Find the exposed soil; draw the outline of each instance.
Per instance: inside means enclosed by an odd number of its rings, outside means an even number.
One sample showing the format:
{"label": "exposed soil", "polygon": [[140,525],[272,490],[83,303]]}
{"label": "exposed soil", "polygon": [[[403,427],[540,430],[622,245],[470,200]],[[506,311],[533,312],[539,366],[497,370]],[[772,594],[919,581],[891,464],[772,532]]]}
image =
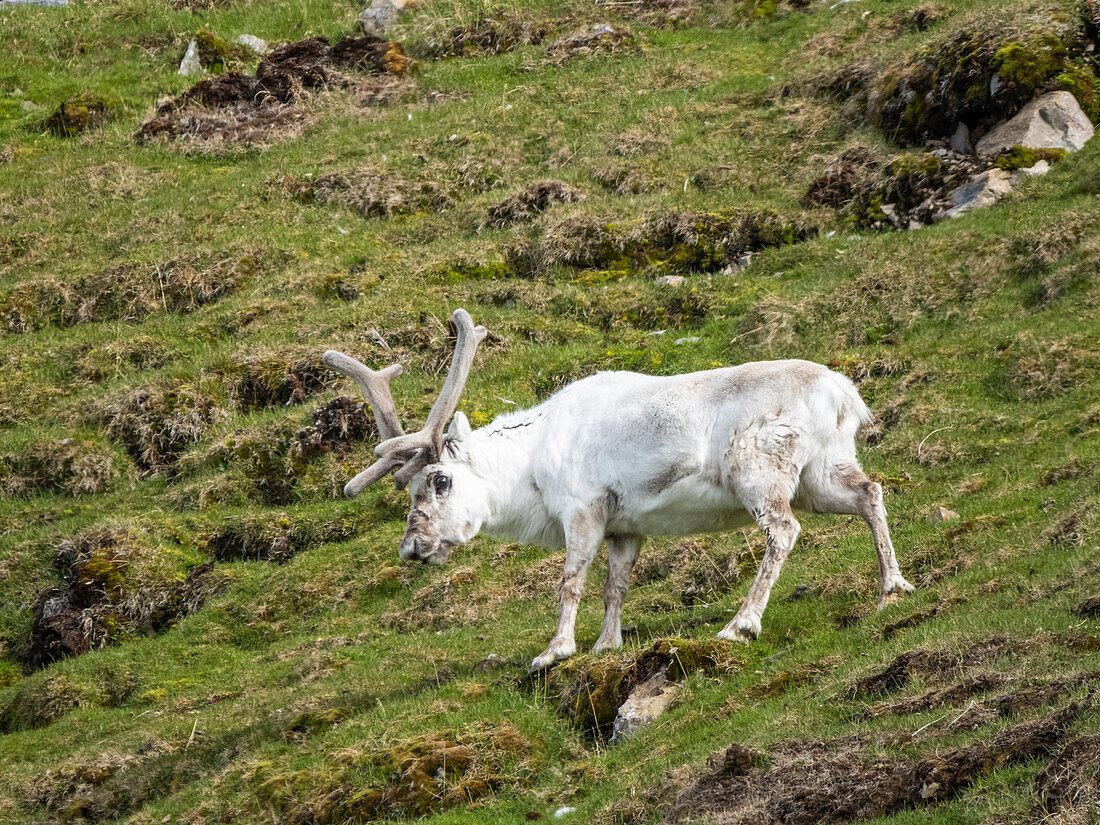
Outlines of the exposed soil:
{"label": "exposed soil", "polygon": [[62,585],[41,594],[35,607],[29,644],[24,661],[30,669],[40,668],[67,656],[75,656],[134,635],[152,635],[168,629],[181,617],[197,609],[209,594],[203,582],[213,565],[205,564],[194,567],[183,581],[133,581],[126,575],[128,567],[142,550],[128,534],[110,529],[90,530],[62,543],[57,548],[55,565],[63,577]]}
{"label": "exposed soil", "polygon": [[1068,727],[1086,709],[1077,704],[1001,731],[989,740],[915,759],[864,752],[870,740],[859,735],[830,740],[790,740],[778,743],[768,755],[770,768],[759,767],[761,759],[736,743],[711,761],[710,770],[677,798],[663,821],[673,823],[703,818],[720,823],[781,822],[790,825],[856,822],[890,815],[904,809],[935,805],[953,799],[977,780],[997,769],[1057,753]]}
{"label": "exposed soil", "polygon": [[86,91],[73,96],[61,103],[56,110],[43,121],[42,129],[58,137],[72,137],[97,127],[107,122],[112,117],[113,107],[105,97],[94,92]]}
{"label": "exposed soil", "polygon": [[377,437],[377,431],[372,417],[367,414],[364,403],[340,396],[312,412],[312,424],[296,432],[290,447],[291,456],[300,461],[307,462],[317,455],[334,451],[340,451],[355,443],[371,440]]}
{"label": "exposed soil", "polygon": [[415,64],[405,56],[402,45],[369,35],[345,37],[332,46],[326,37],[314,37],[280,46],[259,62],[254,76],[230,72],[200,82],[178,96],[158,105],[156,116],[144,122],[135,136],[136,143],[179,142],[198,148],[215,149],[224,144],[257,144],[278,136],[292,136],[308,117],[306,111],[296,104],[313,92],[336,86],[353,87],[356,82],[344,74],[343,70],[375,76],[404,76],[413,71]]}
{"label": "exposed soil", "polygon": [[1077,615],[1087,619],[1096,619],[1100,618],[1100,594],[1096,594],[1084,600],[1074,608],[1074,613]]}
{"label": "exposed soil", "polygon": [[[1092,735],[1081,737],[1067,743],[1061,751],[1038,775],[1035,780],[1036,806],[1036,820],[1081,823],[1092,821],[1100,809],[1100,736]],[[1062,814],[1062,819],[1047,819],[1056,814]]]}
{"label": "exposed soil", "polygon": [[584,200],[586,196],[566,183],[556,180],[544,180],[533,183],[501,202],[489,207],[485,222],[486,227],[501,228],[516,223],[532,220],[548,210],[554,203],[576,203]]}
{"label": "exposed soil", "polygon": [[994,660],[1003,655],[1019,653],[1034,647],[1037,642],[1033,640],[1014,640],[1006,636],[999,636],[975,644],[963,651],[943,650],[914,650],[901,653],[882,671],[860,679],[853,685],[851,692],[854,697],[870,696],[898,692],[913,676],[936,678],[955,671],[958,667],[966,667]]}

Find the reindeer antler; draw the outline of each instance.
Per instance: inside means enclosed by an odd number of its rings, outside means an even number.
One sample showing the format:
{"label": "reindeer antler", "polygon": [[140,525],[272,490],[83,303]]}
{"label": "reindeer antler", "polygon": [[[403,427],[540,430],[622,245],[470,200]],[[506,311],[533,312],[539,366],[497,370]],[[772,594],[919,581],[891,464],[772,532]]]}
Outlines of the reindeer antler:
{"label": "reindeer antler", "polygon": [[407,435],[403,432],[389,388],[389,381],[401,373],[401,364],[396,364],[376,372],[350,357],[334,351],[325,352],[322,360],[332,368],[352,378],[361,386],[378,418],[379,431],[384,440],[374,449],[380,460],[350,480],[344,489],[345,496],[352,497],[396,468],[395,483],[399,489],[403,488],[420,469],[439,458],[442,452],[445,429],[456,409],[467,381],[478,345],[488,335],[484,326],[475,326],[469,314],[463,309],[457,309],[451,319],[457,331],[457,341],[448,376],[422,430]]}

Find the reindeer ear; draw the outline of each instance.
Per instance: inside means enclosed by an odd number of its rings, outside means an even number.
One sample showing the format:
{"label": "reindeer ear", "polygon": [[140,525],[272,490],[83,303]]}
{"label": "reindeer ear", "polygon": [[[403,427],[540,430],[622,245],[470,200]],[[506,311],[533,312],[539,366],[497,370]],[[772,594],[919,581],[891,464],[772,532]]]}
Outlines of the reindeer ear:
{"label": "reindeer ear", "polygon": [[454,416],[446,434],[448,439],[453,442],[465,440],[472,432],[471,427],[467,418],[463,412],[457,411]]}

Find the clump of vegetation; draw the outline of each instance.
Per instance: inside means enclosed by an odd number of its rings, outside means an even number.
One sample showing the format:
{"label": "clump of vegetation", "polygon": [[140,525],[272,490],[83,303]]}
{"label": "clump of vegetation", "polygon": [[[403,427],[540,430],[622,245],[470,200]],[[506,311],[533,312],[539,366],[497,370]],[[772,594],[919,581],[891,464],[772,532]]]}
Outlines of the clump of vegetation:
{"label": "clump of vegetation", "polygon": [[207,29],[199,29],[193,36],[200,65],[207,71],[213,74],[220,74],[230,67],[242,64],[250,58],[252,53],[246,47],[231,44]]}
{"label": "clump of vegetation", "polygon": [[138,637],[162,632],[174,625],[179,618],[197,609],[211,592],[205,580],[211,569],[210,564],[193,566],[186,576],[178,565],[185,561],[154,547],[129,529],[92,528],[60,543],[53,561],[63,583],[42,593],[37,600],[24,660],[29,668],[39,668],[67,656],[73,656]]}
{"label": "clump of vegetation", "polygon": [[502,228],[513,224],[532,220],[548,210],[555,203],[576,203],[584,200],[585,196],[580,192],[564,182],[555,180],[543,180],[531,184],[505,200],[489,207],[484,225],[495,228]]}
{"label": "clump of vegetation", "polygon": [[70,326],[107,320],[139,321],[151,315],[167,312],[186,313],[230,294],[258,270],[257,258],[251,255],[213,259],[198,257],[167,260],[151,265],[120,265],[67,280],[51,274],[18,283],[0,297],[0,308],[10,332],[32,332],[48,325]]}
{"label": "clump of vegetation", "polygon": [[[1074,21],[1050,19],[1042,26],[1022,30],[992,21],[965,25],[924,46],[900,62],[876,70],[862,61],[813,81],[819,92],[853,101],[853,108],[863,113],[867,121],[898,140],[916,144],[928,138],[949,138],[960,121],[979,132],[1012,115],[1037,93],[1057,87],[1060,82],[1085,90],[1091,70],[1073,61],[1085,55],[1088,34]],[[1063,82],[1057,79],[1066,72]]]}
{"label": "clump of vegetation", "polygon": [[667,273],[714,272],[735,263],[747,253],[804,240],[814,232],[811,228],[797,221],[787,221],[771,211],[736,210],[728,212],[698,213],[662,211],[628,224],[615,224],[593,216],[571,218],[551,225],[535,240],[518,244],[507,250],[506,261],[514,271],[532,276],[545,274],[558,267],[623,273],[647,271]]}
{"label": "clump of vegetation", "polygon": [[1031,168],[1041,161],[1045,161],[1052,164],[1062,159],[1068,153],[1063,149],[1035,149],[1019,146],[1013,146],[1000,155],[994,162],[995,167],[1008,171]]}
{"label": "clump of vegetation", "polygon": [[361,522],[348,517],[339,516],[332,518],[291,517],[286,514],[268,514],[235,516],[226,519],[221,527],[205,538],[204,543],[207,550],[216,561],[270,561],[281,564],[288,561],[300,552],[325,544],[345,541],[358,535],[364,526]]}
{"label": "clump of vegetation", "polygon": [[279,350],[253,351],[226,364],[220,372],[227,385],[228,395],[236,407],[243,411],[259,410],[274,406],[287,406],[301,403],[335,385],[338,376],[323,364],[318,353],[309,354]]}
{"label": "clump of vegetation", "polygon": [[407,58],[401,45],[369,35],[358,37],[345,37],[332,47],[326,37],[313,37],[280,46],[261,60],[254,76],[231,71],[199,82],[183,93],[158,105],[155,116],[143,122],[134,139],[138,144],[175,143],[186,149],[209,152],[219,151],[235,145],[260,145],[277,137],[294,137],[312,116],[300,105],[309,95],[328,88],[348,84],[341,69],[372,75],[403,77],[414,70],[416,64]]}
{"label": "clump of vegetation", "polygon": [[591,28],[577,31],[551,42],[547,47],[547,57],[555,63],[563,63],[578,57],[590,58],[599,55],[619,54],[633,52],[636,47],[634,36],[627,30],[606,24],[601,24]]}
{"label": "clump of vegetation", "polygon": [[524,46],[541,44],[550,31],[557,27],[557,21],[538,21],[530,19],[519,12],[507,9],[498,9],[480,15],[468,23],[454,27],[438,37],[430,36],[418,49],[417,53],[432,59],[478,55],[498,55]]}
{"label": "clump of vegetation", "polygon": [[702,642],[678,638],[657,639],[648,649],[636,654],[625,653],[590,656],[581,655],[559,664],[545,675],[546,687],[561,713],[568,718],[581,730],[595,734],[606,733],[614,721],[619,708],[635,688],[659,672],[664,672],[666,679],[674,683],[698,671],[710,673],[731,673],[741,667],[741,662],[732,656],[731,643],[716,639]]}
{"label": "clump of vegetation", "polygon": [[73,137],[89,130],[99,127],[112,118],[117,105],[103,95],[90,91],[85,91],[66,99],[42,124],[44,130],[58,137]]}
{"label": "clump of vegetation", "polygon": [[[471,807],[500,789],[518,790],[539,758],[539,747],[512,724],[504,723],[491,725],[483,724],[464,730],[443,730],[423,734],[387,747],[347,754],[343,774],[334,785],[326,786],[318,793],[309,786],[309,775],[285,776],[268,761],[251,766],[246,778],[261,802],[275,812],[282,812],[282,822],[328,825],[350,821],[368,821],[380,818],[411,819],[457,807]],[[316,801],[300,802],[302,794],[313,792]],[[363,775],[370,778],[365,782],[357,778]]]}
{"label": "clump of vegetation", "polygon": [[96,403],[91,411],[91,421],[104,427],[111,438],[121,443],[144,474],[172,474],[177,461],[190,445],[198,441],[210,425],[229,414],[211,396],[199,388],[185,383],[175,383],[120,391]]}
{"label": "clump of vegetation", "polygon": [[0,455],[0,494],[13,497],[24,497],[45,493],[57,493],[73,496],[97,494],[107,489],[116,475],[113,454],[103,445],[91,440],[79,438],[65,438],[60,440],[35,442],[17,452]]}
{"label": "clump of vegetation", "polygon": [[279,184],[290,194],[305,203],[333,204],[351,208],[365,218],[385,218],[427,210],[438,211],[451,206],[451,198],[442,187],[432,181],[410,181],[399,175],[369,165],[348,172],[327,174],[311,181],[290,177],[281,178]]}

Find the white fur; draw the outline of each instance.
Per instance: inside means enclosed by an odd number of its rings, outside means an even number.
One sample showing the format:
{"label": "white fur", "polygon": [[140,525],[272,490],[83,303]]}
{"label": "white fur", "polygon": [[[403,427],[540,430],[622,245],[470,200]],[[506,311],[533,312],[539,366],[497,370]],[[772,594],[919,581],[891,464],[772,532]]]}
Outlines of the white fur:
{"label": "white fur", "polygon": [[[562,617],[553,641],[532,666],[543,667],[574,652],[573,621],[588,565],[603,538],[626,538],[633,549],[644,535],[684,535],[725,530],[757,521],[769,534],[768,551],[746,603],[720,636],[746,641],[756,636],[772,584],[799,531],[790,507],[813,512],[858,513],[870,523],[879,555],[883,604],[891,594],[913,589],[901,576],[887,530],[880,488],[860,472],[854,435],[872,416],[849,379],[820,365],[798,360],[763,362],[676,376],[650,376],[624,372],[603,372],[575,382],[536,407],[501,416],[488,425],[472,432],[464,416],[456,416],[440,461],[421,470],[412,481],[413,500],[442,548],[467,541],[479,532],[551,548],[567,546],[567,562],[562,584]],[[617,616],[634,557],[612,566],[605,591],[608,613],[598,647],[621,644]],[[452,476],[451,493],[433,504],[426,500],[425,481],[439,472]],[[401,555],[414,537],[412,515]]]}

